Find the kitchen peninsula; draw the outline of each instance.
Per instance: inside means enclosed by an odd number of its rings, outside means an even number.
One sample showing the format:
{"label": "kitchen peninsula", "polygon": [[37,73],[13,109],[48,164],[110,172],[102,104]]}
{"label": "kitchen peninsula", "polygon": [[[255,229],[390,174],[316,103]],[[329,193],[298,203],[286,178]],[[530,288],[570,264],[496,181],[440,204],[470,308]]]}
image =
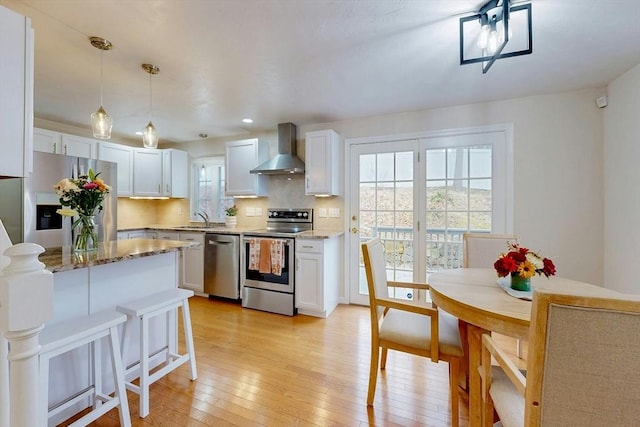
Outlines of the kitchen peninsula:
{"label": "kitchen peninsula", "polygon": [[[115,310],[116,305],[177,287],[180,255],[180,250],[194,246],[193,242],[141,239],[102,242],[96,252],[74,253],[71,247],[48,248],[39,258],[53,274],[54,283],[53,294],[53,319],[46,324],[53,324],[105,310]],[[88,349],[75,350],[51,361],[49,405],[65,400],[89,385],[89,368]],[[176,320],[159,317],[151,322],[150,346],[151,354],[167,346],[174,350],[176,343]],[[103,379],[107,385],[111,383],[111,372],[105,347],[103,350]],[[138,326],[129,329],[129,348],[138,348]],[[80,405],[68,412],[53,420],[58,423],[84,407]],[[137,361],[134,352],[129,352],[125,366]],[[87,368],[79,371],[77,367],[78,363],[86,364]],[[87,375],[76,375],[81,371]]]}

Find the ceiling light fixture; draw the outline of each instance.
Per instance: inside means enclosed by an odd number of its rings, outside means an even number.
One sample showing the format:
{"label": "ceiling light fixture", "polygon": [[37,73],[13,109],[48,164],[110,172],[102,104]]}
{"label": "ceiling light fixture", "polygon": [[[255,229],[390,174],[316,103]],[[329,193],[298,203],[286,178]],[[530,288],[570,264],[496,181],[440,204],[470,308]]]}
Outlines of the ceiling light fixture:
{"label": "ceiling light fixture", "polygon": [[149,122],[145,128],[142,136],[144,148],[158,148],[158,136],[155,128],[152,122],[152,88],[151,83],[152,75],[158,74],[160,70],[157,66],[150,64],[142,64],[142,67],[145,72],[149,73]]}
{"label": "ceiling light fixture", "polygon": [[[476,14],[460,18],[460,65],[482,62],[483,74],[487,73],[496,60],[516,56],[532,54],[532,27],[531,4],[519,4],[511,7],[511,0],[491,0],[482,6]],[[517,36],[514,37],[514,28]]]}
{"label": "ceiling light fixture", "polygon": [[253,120],[249,118],[246,118],[242,119],[242,122],[246,124],[250,124],[253,123]]}
{"label": "ceiling light fixture", "polygon": [[113,47],[112,43],[105,39],[100,37],[91,36],[89,39],[92,46],[101,50],[100,85],[100,106],[98,110],[91,114],[91,121],[93,136],[100,139],[110,139],[112,126],[112,119],[103,108],[103,54],[105,50],[111,50]]}

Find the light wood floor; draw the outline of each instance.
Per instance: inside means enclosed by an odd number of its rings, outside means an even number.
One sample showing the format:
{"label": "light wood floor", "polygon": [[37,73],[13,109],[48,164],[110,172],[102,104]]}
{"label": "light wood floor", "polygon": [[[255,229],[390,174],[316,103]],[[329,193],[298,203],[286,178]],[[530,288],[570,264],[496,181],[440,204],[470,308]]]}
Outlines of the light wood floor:
{"label": "light wood floor", "polygon": [[[190,302],[199,378],[193,382],[189,380],[188,363],[151,385],[150,415],[143,419],[138,418],[138,397],[128,391],[132,426],[294,426],[450,426],[450,417],[448,394],[448,365],[443,362],[436,364],[427,359],[390,351],[386,371],[379,374],[374,407],[369,409],[366,404],[370,351],[370,320],[368,307],[340,305],[327,320],[301,315],[290,317],[241,308],[238,304],[193,297]],[[119,426],[116,409],[91,425],[100,426]],[[460,426],[468,426],[468,402],[463,398],[460,405]]]}

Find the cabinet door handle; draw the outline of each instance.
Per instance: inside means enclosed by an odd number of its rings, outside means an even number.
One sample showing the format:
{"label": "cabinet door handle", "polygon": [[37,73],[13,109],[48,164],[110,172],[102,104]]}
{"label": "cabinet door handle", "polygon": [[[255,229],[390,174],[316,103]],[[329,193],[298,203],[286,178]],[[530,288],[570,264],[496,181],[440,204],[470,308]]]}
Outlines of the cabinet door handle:
{"label": "cabinet door handle", "polygon": [[161,193],[162,192],[160,183],[158,186],[158,193]]}
{"label": "cabinet door handle", "polygon": [[64,154],[67,155],[67,147],[68,147],[66,143],[64,146]]}
{"label": "cabinet door handle", "polygon": [[301,248],[310,249],[314,248],[313,247],[313,246],[306,245],[302,245]]}
{"label": "cabinet door handle", "polygon": [[58,143],[53,143],[53,154],[56,154],[57,144]]}
{"label": "cabinet door handle", "polygon": [[170,188],[169,184],[166,184],[166,192],[169,193],[170,193]]}

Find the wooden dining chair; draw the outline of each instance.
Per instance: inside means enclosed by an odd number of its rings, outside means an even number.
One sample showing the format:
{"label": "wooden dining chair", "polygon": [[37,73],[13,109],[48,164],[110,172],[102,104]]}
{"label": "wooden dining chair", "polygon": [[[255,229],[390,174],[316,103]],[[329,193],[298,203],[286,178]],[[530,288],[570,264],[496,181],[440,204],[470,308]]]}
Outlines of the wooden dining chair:
{"label": "wooden dining chair", "polygon": [[[389,298],[389,287],[409,288],[427,291],[429,285],[421,283],[393,282],[387,280],[386,264],[384,248],[378,237],[362,244],[363,255],[368,287],[371,318],[371,355],[367,405],[373,406],[379,362],[380,361],[380,369],[385,369],[388,349],[394,350],[431,358],[432,362],[446,361],[449,365],[449,384],[451,404],[452,422],[453,427],[458,426],[458,378],[462,353],[461,343],[456,318],[431,306]],[[380,348],[383,354],[380,359]]]}
{"label": "wooden dining chair", "polygon": [[[493,264],[498,258],[501,253],[507,252],[509,243],[517,243],[520,236],[512,234],[474,233],[463,233],[463,259],[462,266],[465,268],[493,268]],[[519,358],[523,358],[522,344],[520,339],[516,339],[516,353]],[[465,332],[461,329],[461,333],[464,337]]]}
{"label": "wooden dining chair", "polygon": [[[536,290],[533,297],[526,379],[489,335],[483,335],[482,369],[483,415],[485,427],[493,425],[494,407],[504,427],[519,426],[639,426],[638,409],[640,405],[640,296],[621,295],[620,299],[614,299],[555,294]],[[492,356],[500,366],[491,367]]]}

